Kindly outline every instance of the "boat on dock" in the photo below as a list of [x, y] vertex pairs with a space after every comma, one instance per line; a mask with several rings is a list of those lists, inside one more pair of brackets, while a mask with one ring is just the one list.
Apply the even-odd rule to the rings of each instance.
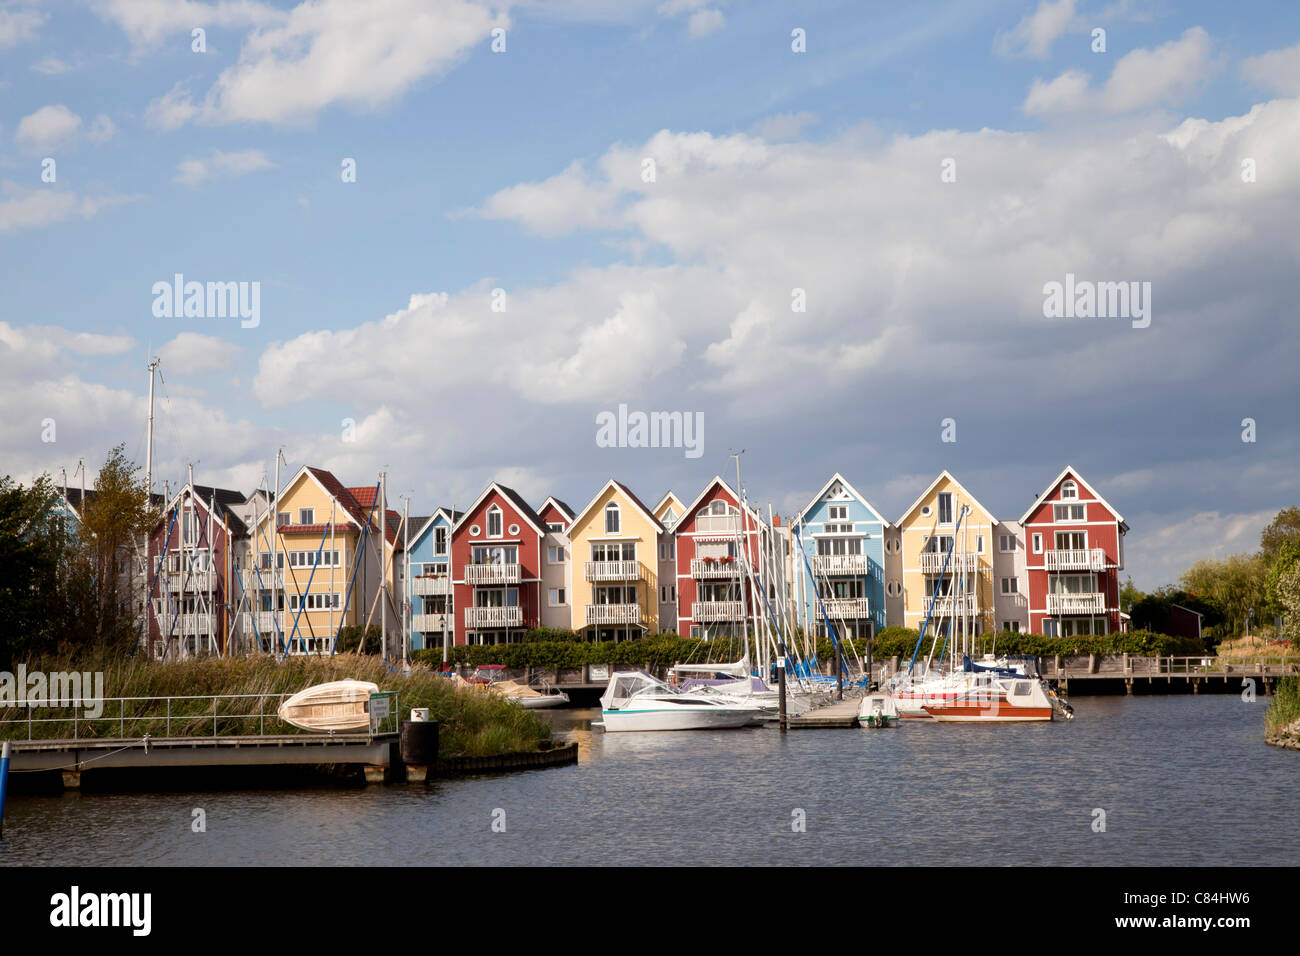
[[285, 700], [278, 709], [279, 718], [300, 729], [314, 732], [343, 733], [367, 730], [370, 726], [369, 702], [371, 695], [379, 692], [379, 686], [371, 681], [341, 680], [308, 687]]
[[688, 692], [672, 686], [643, 671], [613, 673], [605, 693], [601, 696], [603, 725], [605, 732], [654, 731], [737, 728], [761, 724], [765, 718], [762, 708], [743, 699], [701, 690]]

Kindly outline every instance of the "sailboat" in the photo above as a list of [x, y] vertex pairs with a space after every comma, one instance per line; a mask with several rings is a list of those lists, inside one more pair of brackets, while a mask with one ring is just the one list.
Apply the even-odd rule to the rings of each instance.
[[613, 673], [601, 699], [603, 721], [593, 725], [603, 726], [606, 732], [653, 731], [736, 728], [760, 724], [763, 720], [763, 710], [756, 705], [728, 695], [709, 692], [687, 692], [663, 682], [643, 671]]

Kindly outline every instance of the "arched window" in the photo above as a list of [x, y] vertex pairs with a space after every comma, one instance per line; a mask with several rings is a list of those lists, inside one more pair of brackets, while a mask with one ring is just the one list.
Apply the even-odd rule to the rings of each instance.
[[605, 518], [605, 534], [616, 534], [620, 533], [620, 510], [618, 504], [611, 502], [606, 505], [604, 512]]
[[1077, 499], [1078, 495], [1077, 484], [1072, 480], [1067, 480], [1062, 484], [1061, 491], [1061, 500], [1072, 499]]
[[487, 537], [502, 537], [502, 511], [498, 506], [494, 505], [488, 509], [487, 516]]

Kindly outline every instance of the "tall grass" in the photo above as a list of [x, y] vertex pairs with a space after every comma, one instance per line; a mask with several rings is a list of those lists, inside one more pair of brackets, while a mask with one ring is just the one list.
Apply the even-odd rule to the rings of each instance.
[[1268, 732], [1277, 733], [1300, 719], [1300, 677], [1286, 677], [1279, 680], [1266, 715], [1266, 721]]
[[[274, 716], [281, 699], [315, 684], [347, 678], [374, 682], [383, 691], [396, 691], [400, 720], [413, 708], [428, 707], [431, 719], [440, 721], [440, 752], [447, 756], [482, 756], [505, 752], [534, 751], [550, 738], [549, 726], [535, 714], [489, 693], [457, 687], [418, 664], [405, 676], [373, 657], [343, 654], [330, 658], [209, 658], [161, 664], [132, 658], [52, 658], [28, 663], [28, 672], [51, 671], [103, 672], [105, 698], [149, 698], [144, 700], [104, 704], [102, 716], [92, 720], [68, 706], [31, 708], [0, 707], [0, 730], [0, 738], [26, 739], [30, 725], [32, 738], [138, 738], [147, 733], [155, 736], [220, 735], [305, 733]], [[260, 695], [219, 701], [215, 724], [211, 701], [171, 701], [169, 725], [161, 697], [200, 697], [213, 695]]]

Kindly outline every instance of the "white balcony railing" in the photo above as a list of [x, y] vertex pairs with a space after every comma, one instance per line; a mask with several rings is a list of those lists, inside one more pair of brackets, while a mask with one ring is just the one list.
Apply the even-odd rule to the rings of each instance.
[[465, 627], [474, 629], [485, 628], [510, 627], [518, 627], [522, 625], [522, 608], [518, 606], [508, 606], [504, 607], [465, 607]]
[[938, 574], [944, 571], [945, 558], [949, 558], [946, 573], [950, 574], [961, 571], [972, 572], [978, 569], [978, 560], [979, 556], [976, 552], [964, 551], [953, 551], [950, 556], [947, 552], [937, 552], [925, 551], [920, 554], [920, 565], [922, 573], [929, 574]]
[[167, 575], [167, 589], [172, 592], [207, 592], [210, 587], [216, 589], [218, 582], [216, 575], [210, 571], [200, 571], [186, 572], [182, 571]]
[[730, 578], [740, 575], [740, 562], [736, 560], [726, 561], [719, 559], [708, 561], [697, 558], [691, 560], [691, 577], [698, 579], [721, 578]]
[[1106, 558], [1103, 549], [1061, 549], [1044, 551], [1044, 566], [1047, 571], [1088, 571], [1099, 572], [1106, 568]]
[[411, 628], [413, 632], [422, 633], [437, 633], [453, 629], [453, 623], [451, 614], [440, 614], [434, 613], [424, 614], [412, 614], [412, 623]]
[[444, 575], [414, 577], [412, 581], [412, 594], [416, 596], [448, 595], [452, 590], [449, 577]]
[[868, 570], [868, 559], [866, 555], [860, 554], [828, 555], [819, 554], [812, 557], [813, 570], [815, 574], [846, 575], [866, 574]]
[[1105, 612], [1105, 594], [1098, 592], [1090, 593], [1059, 593], [1047, 595], [1047, 613], [1053, 615], [1096, 614]]
[[592, 605], [585, 605], [586, 625], [628, 625], [641, 623], [641, 607], [636, 604], [602, 604]]
[[585, 579], [589, 582], [630, 581], [638, 579], [640, 572], [639, 563], [634, 560], [617, 560], [613, 561], [589, 561], [585, 563]]
[[830, 617], [852, 618], [869, 617], [869, 602], [866, 597], [860, 598], [838, 598], [822, 599], [827, 613]]
[[692, 603], [692, 620], [699, 622], [741, 621], [744, 613], [741, 601], [697, 601]]
[[520, 565], [516, 563], [503, 563], [499, 564], [469, 564], [464, 567], [466, 584], [477, 586], [484, 585], [517, 584], [520, 580]]
[[[975, 614], [980, 613], [978, 603], [977, 596], [973, 594], [957, 595], [950, 594], [938, 597], [934, 602], [934, 613], [939, 616], [953, 616]], [[929, 598], [925, 606], [929, 607]]]
[[160, 620], [162, 631], [182, 637], [196, 633], [210, 635], [217, 633], [219, 623], [217, 615], [206, 613], [182, 613], [175, 615], [173, 625], [173, 613], [164, 614]]

